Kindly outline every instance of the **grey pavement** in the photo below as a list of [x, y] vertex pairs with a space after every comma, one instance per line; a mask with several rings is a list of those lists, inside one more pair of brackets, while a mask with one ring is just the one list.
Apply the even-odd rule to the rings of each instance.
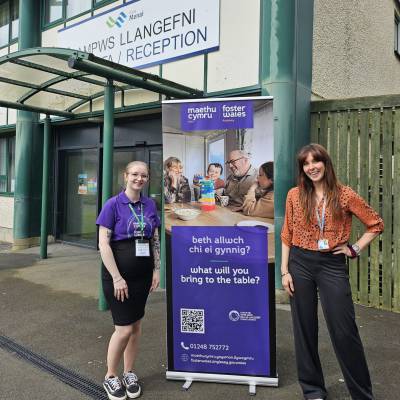
[[[11, 253], [6, 245], [0, 249], [0, 335], [4, 335], [33, 351], [100, 384], [104, 376], [106, 347], [113, 329], [110, 314], [97, 310], [97, 298], [99, 277], [99, 255], [96, 251], [63, 244], [49, 245], [49, 259], [40, 261], [37, 248]], [[136, 368], [144, 387], [143, 398], [151, 400], [216, 399], [227, 398], [235, 400], [249, 398], [247, 386], [195, 382], [187, 392], [181, 390], [182, 382], [165, 380], [166, 358], [166, 315], [165, 292], [160, 290], [150, 296], [144, 321], [142, 342]], [[357, 320], [371, 371], [376, 400], [399, 399], [398, 391], [400, 379], [400, 315], [370, 308], [356, 306]], [[91, 399], [79, 391], [66, 385], [47, 372], [39, 369], [12, 353], [0, 349], [0, 400], [44, 400], [51, 399], [68, 400]], [[277, 305], [277, 365], [279, 376], [279, 388], [258, 387], [256, 398], [276, 400], [293, 400], [302, 398], [296, 379], [290, 309], [285, 305]], [[320, 353], [330, 400], [350, 400], [332, 349], [322, 314], [320, 318]]]

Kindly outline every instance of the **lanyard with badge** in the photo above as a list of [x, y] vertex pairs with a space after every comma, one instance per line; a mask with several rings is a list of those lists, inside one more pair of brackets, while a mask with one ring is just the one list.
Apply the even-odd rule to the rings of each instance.
[[144, 239], [144, 231], [145, 225], [144, 221], [143, 206], [141, 202], [141, 211], [140, 220], [139, 218], [131, 204], [129, 204], [129, 207], [133, 215], [136, 219], [139, 225], [141, 234], [141, 238], [139, 239], [135, 239], [135, 255], [138, 257], [149, 257], [150, 255], [150, 246], [149, 241], [148, 239]]
[[326, 201], [326, 199], [324, 195], [323, 201], [322, 214], [320, 217], [317, 205], [316, 210], [316, 214], [318, 225], [320, 232], [318, 243], [318, 250], [328, 250], [329, 248], [328, 240], [323, 237], [325, 222]]

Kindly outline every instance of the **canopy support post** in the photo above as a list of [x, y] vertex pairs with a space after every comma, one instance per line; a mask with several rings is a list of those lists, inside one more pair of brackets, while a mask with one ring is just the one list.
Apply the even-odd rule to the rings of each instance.
[[[39, 119], [37, 113], [21, 111], [17, 113], [16, 131], [15, 154], [15, 182], [14, 197], [13, 250], [19, 250], [28, 248], [33, 245], [37, 245], [37, 239], [39, 235], [40, 228], [39, 226], [40, 222], [38, 217], [40, 212], [40, 174], [38, 176], [32, 172], [32, 160], [40, 162], [42, 156], [41, 152], [42, 146], [41, 138], [38, 131], [39, 127]], [[37, 1], [33, 0], [24, 0], [19, 2], [19, 39], [18, 43], [19, 51], [41, 45], [40, 14], [40, 7], [37, 7]]]
[[47, 242], [48, 232], [47, 228], [48, 222], [48, 193], [49, 171], [49, 152], [50, 142], [51, 128], [50, 119], [47, 114], [44, 121], [43, 140], [43, 158], [42, 181], [42, 192], [41, 215], [41, 225], [40, 248], [40, 255], [41, 259], [47, 259]]
[[[104, 111], [103, 134], [103, 146], [102, 191], [102, 206], [112, 195], [113, 167], [114, 128], [114, 88], [112, 80], [108, 79], [104, 91]], [[103, 311], [107, 310], [108, 306], [104, 296], [101, 279], [100, 281], [99, 300], [99, 310]]]

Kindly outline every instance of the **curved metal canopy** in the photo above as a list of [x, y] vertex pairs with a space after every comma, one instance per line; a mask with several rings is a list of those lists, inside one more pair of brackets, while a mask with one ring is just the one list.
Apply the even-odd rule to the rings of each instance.
[[202, 92], [136, 69], [127, 67], [98, 57], [92, 54], [70, 49], [40, 47], [16, 52], [0, 57], [0, 107], [4, 107], [36, 112], [51, 115], [72, 118], [78, 114], [93, 110], [93, 102], [103, 96], [106, 80], [112, 80], [116, 90], [120, 92], [120, 104], [116, 105], [116, 110], [126, 107], [124, 99], [127, 92], [143, 89], [163, 94], [170, 98], [194, 98], [204, 96]]

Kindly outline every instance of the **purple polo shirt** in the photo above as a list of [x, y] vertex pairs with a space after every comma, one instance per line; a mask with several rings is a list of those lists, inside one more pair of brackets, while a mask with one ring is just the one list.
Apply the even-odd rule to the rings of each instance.
[[112, 234], [111, 241], [118, 241], [135, 237], [141, 237], [140, 225], [137, 219], [132, 212], [129, 206], [131, 204], [138, 218], [141, 219], [141, 204], [143, 208], [143, 218], [145, 226], [144, 231], [144, 237], [148, 238], [152, 237], [156, 228], [160, 226], [160, 221], [157, 212], [156, 206], [153, 200], [147, 197], [141, 195], [139, 202], [132, 203], [123, 191], [108, 200], [104, 205], [96, 221], [96, 224], [112, 230]]

